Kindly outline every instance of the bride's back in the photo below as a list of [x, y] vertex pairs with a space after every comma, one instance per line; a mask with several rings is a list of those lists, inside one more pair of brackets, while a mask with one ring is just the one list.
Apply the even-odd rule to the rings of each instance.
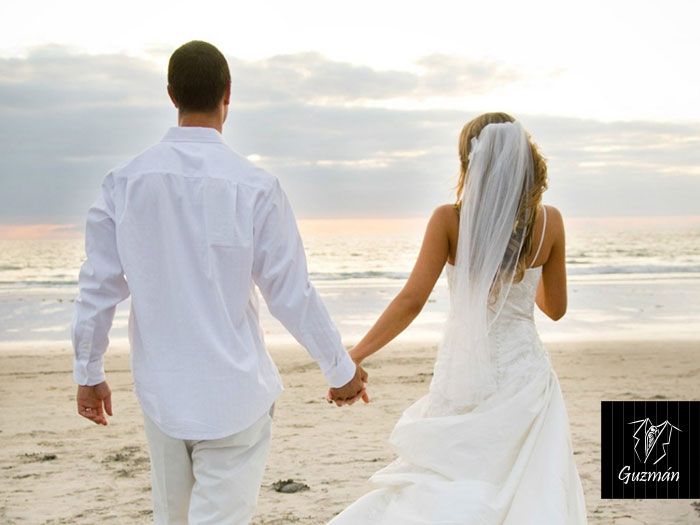
[[[543, 265], [547, 260], [554, 241], [554, 232], [552, 228], [545, 230], [544, 225], [545, 215], [544, 211], [545, 205], [537, 210], [533, 227], [532, 241], [530, 253], [524, 255], [527, 267], [535, 267]], [[459, 211], [456, 205], [448, 204], [440, 207], [439, 211], [444, 215], [445, 219], [446, 234], [449, 240], [449, 247], [448, 264], [454, 266], [456, 257], [459, 234]], [[547, 205], [550, 217], [553, 209], [556, 214], [557, 209]], [[535, 253], [541, 242], [539, 253]]]
[[[527, 266], [523, 273], [522, 278], [509, 287], [496, 317], [491, 313], [492, 324], [489, 331], [489, 340], [499, 385], [516, 384], [526, 381], [532, 371], [549, 366], [548, 354], [539, 337], [534, 321], [534, 309], [538, 286], [543, 276], [544, 270], [557, 239], [557, 221], [561, 218], [556, 208], [542, 206], [537, 212], [534, 223], [532, 248], [531, 253], [524, 255]], [[447, 269], [448, 282], [452, 290], [456, 269], [454, 265], [459, 233], [459, 218], [454, 206], [444, 206], [444, 212], [449, 214], [449, 219], [445, 223], [450, 246]], [[554, 221], [548, 221], [548, 216], [554, 216]]]
[[[512, 283], [503, 312], [523, 315], [528, 312], [531, 319], [539, 283], [543, 282], [538, 304], [550, 318], [557, 320], [563, 316], [566, 310], [566, 275], [564, 263], [565, 253], [564, 245], [565, 240], [563, 220], [558, 209], [552, 206], [541, 205], [537, 210], [533, 224], [529, 253], [522, 256], [526, 269], [521, 280]], [[459, 235], [459, 208], [454, 205], [443, 205], [435, 211], [444, 217], [443, 223], [449, 246], [447, 261], [448, 278], [451, 282], [455, 264]]]

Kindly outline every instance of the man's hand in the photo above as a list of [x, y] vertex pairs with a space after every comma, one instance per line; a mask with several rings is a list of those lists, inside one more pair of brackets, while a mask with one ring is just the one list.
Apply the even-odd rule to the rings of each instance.
[[365, 386], [368, 381], [368, 373], [358, 364], [356, 368], [355, 376], [346, 384], [342, 387], [329, 389], [327, 396], [328, 402], [335, 402], [337, 406], [350, 405], [361, 399], [366, 403], [370, 401]]
[[78, 414], [100, 425], [107, 425], [108, 423], [105, 413], [112, 417], [111, 390], [106, 381], [93, 386], [78, 386], [77, 397]]

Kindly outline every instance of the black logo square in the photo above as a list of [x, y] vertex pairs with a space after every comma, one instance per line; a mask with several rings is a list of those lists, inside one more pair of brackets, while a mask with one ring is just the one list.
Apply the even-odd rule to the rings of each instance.
[[700, 401], [601, 401], [601, 499], [700, 499]]

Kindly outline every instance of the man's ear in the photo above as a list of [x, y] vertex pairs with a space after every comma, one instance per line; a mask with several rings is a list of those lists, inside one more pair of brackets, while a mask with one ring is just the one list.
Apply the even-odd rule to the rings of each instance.
[[179, 109], [179, 105], [173, 94], [172, 89], [170, 85], [168, 85], [167, 88], [167, 90], [169, 97], [171, 100], [174, 106]]
[[225, 90], [223, 100], [224, 105], [227, 106], [230, 104], [231, 87], [231, 83], [230, 80]]

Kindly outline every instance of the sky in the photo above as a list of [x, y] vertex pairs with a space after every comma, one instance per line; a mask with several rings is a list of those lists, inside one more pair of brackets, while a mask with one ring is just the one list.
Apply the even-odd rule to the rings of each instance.
[[422, 217], [439, 204], [452, 201], [458, 166], [456, 150], [458, 133], [466, 121], [485, 111], [508, 111], [522, 121], [549, 160], [550, 184], [544, 199], [572, 217], [700, 215], [700, 71], [695, 54], [700, 47], [700, 4], [694, 1], [643, 2], [637, 1], [425, 2], [363, 1], [162, 2], [50, 2], [4, 2], [0, 14], [0, 233], [31, 231], [31, 225], [47, 224], [50, 231], [65, 233], [65, 225], [81, 225], [105, 173], [158, 140], [177, 119], [165, 93], [167, 57], [179, 45], [194, 38], [212, 42], [227, 56], [232, 72], [232, 107], [223, 133], [232, 148], [279, 176], [300, 218]]

